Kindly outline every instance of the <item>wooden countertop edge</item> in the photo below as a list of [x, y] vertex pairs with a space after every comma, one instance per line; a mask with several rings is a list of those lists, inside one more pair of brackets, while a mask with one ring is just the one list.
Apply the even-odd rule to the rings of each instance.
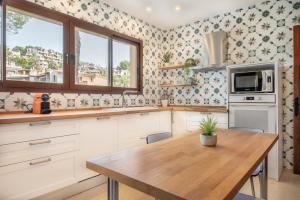
[[[0, 117], [6, 116], [10, 118], [4, 119], [0, 119], [0, 124], [9, 124], [16, 123], [33, 122], [55, 120], [69, 119], [84, 118], [96, 117], [107, 116], [114, 116], [130, 114], [135, 114], [149, 112], [172, 111], [181, 111], [204, 112], [213, 112], [228, 113], [227, 108], [222, 106], [210, 106], [212, 107], [206, 106], [170, 106], [166, 107], [158, 107], [158, 109], [151, 109], [147, 108], [139, 110], [123, 111], [111, 111], [103, 112], [105, 108], [102, 110], [98, 108], [93, 110], [94, 109], [86, 109], [86, 114], [81, 112], [85, 110], [79, 109], [81, 110], [77, 111], [82, 113], [75, 113], [76, 111], [72, 110], [68, 111], [65, 110], [61, 111], [56, 111], [53, 113], [57, 114], [61, 112], [61, 115], [39, 115], [32, 117], [28, 117], [26, 113], [0, 113]], [[72, 114], [63, 114], [68, 112], [75, 112]], [[92, 112], [98, 109], [100, 112]], [[15, 118], [11, 117], [15, 114]]]
[[[223, 199], [228, 200], [234, 199], [234, 198], [238, 193], [244, 185], [248, 180], [254, 170], [258, 167], [260, 163], [262, 163], [264, 159], [268, 154], [277, 141], [278, 141], [279, 137], [277, 134], [275, 138], [269, 146], [268, 148], [255, 164], [256, 165], [253, 165], [251, 169], [247, 172], [237, 186], [232, 189], [230, 193]], [[272, 136], [275, 136], [275, 134], [266, 133], [264, 134], [268, 134]]]
[[150, 184], [148, 184], [136, 179], [130, 178], [127, 176], [114, 171], [102, 166], [100, 166], [92, 162], [87, 161], [85, 166], [89, 169], [99, 173], [101, 172], [102, 175], [109, 177], [116, 180], [121, 183], [138, 190], [143, 192], [154, 197], [155, 196], [160, 196], [161, 199], [180, 200], [184, 200], [183, 198], [179, 197], [174, 194], [170, 193], [159, 188], [157, 188]]

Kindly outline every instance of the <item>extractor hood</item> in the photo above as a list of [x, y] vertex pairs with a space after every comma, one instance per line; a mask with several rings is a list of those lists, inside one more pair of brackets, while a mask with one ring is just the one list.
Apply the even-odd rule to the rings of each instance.
[[222, 31], [217, 31], [219, 32], [212, 32], [204, 36], [206, 50], [207, 54], [208, 64], [209, 67], [218, 67], [225, 66], [227, 63], [227, 36], [226, 32]]

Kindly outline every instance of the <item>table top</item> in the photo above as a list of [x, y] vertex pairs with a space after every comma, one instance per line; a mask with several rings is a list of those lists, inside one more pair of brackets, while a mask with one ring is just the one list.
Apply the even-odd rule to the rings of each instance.
[[96, 158], [92, 160], [87, 161], [87, 168], [88, 168], [150, 195], [163, 199], [185, 199], [189, 200], [210, 199], [214, 200], [223, 199], [232, 199], [238, 192], [258, 165], [265, 158], [267, 154], [278, 139], [278, 135], [265, 133], [261, 134], [235, 130], [217, 129], [218, 142], [216, 147], [206, 147], [201, 145], [199, 139], [199, 133], [186, 134], [185, 136], [166, 140], [116, 153], [109, 156]]

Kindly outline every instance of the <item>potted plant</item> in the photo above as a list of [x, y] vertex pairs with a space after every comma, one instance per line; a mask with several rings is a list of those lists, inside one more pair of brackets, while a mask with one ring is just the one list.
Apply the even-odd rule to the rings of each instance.
[[200, 125], [201, 134], [200, 135], [200, 141], [202, 145], [207, 146], [216, 146], [217, 142], [217, 136], [215, 133], [217, 122], [217, 121], [210, 117], [207, 117], [205, 120], [204, 118]]
[[162, 107], [167, 107], [168, 106], [168, 102], [169, 96], [167, 91], [165, 90], [164, 89], [162, 96], [161, 97], [161, 101]]
[[170, 63], [170, 61], [173, 56], [173, 54], [172, 53], [168, 51], [169, 52], [166, 52], [163, 56], [162, 62], [163, 61], [165, 65]]
[[185, 65], [184, 63], [185, 67], [189, 67], [196, 66], [199, 64], [199, 60], [198, 59], [188, 58], [187, 60], [186, 58]]
[[193, 84], [197, 84], [196, 75], [194, 71], [187, 67], [188, 68], [184, 68], [184, 72], [183, 75], [185, 83], [193, 85]]

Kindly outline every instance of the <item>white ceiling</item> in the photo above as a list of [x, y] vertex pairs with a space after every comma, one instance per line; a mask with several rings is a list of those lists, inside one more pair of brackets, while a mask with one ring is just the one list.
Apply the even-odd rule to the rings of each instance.
[[[102, 0], [107, 3], [113, 7], [126, 12], [131, 15], [143, 20], [151, 24], [163, 29], [167, 29], [186, 24], [196, 21], [203, 18], [208, 17], [237, 9], [251, 5], [262, 1], [260, 0]], [[181, 9], [178, 11], [174, 8], [178, 5]], [[147, 9], [151, 9], [151, 11], [147, 11]]]

